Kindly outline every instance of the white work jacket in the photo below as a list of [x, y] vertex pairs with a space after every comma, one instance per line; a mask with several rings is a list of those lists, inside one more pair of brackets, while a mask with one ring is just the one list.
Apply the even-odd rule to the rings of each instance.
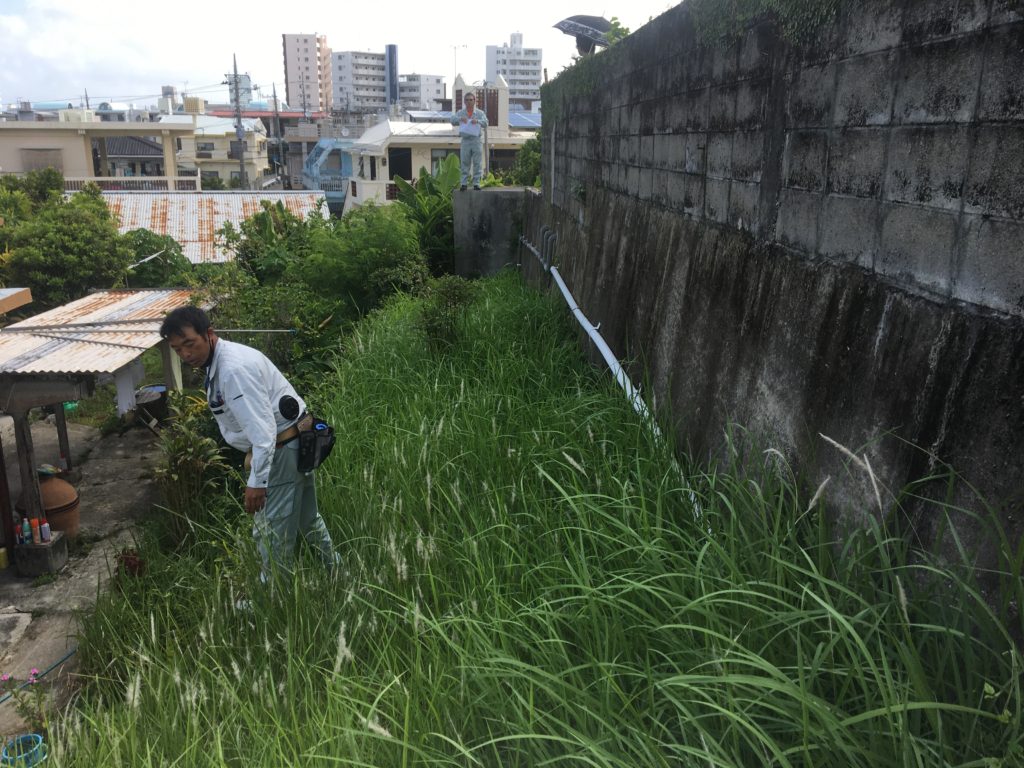
[[298, 421], [298, 416], [291, 418], [283, 416], [280, 409], [282, 398], [291, 396], [297, 403], [299, 416], [305, 412], [305, 404], [282, 374], [266, 356], [254, 348], [218, 338], [214, 347], [211, 363], [207, 371], [206, 388], [208, 403], [225, 441], [233, 447], [244, 452], [252, 451], [252, 463], [247, 486], [255, 488], [267, 488], [278, 433], [282, 433]]

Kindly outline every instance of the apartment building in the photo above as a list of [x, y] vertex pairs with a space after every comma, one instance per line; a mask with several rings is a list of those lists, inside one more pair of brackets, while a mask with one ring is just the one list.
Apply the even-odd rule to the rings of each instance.
[[287, 102], [292, 107], [308, 112], [322, 112], [332, 109], [334, 92], [332, 84], [332, 59], [326, 36], [313, 34], [283, 34], [282, 39]]
[[193, 129], [191, 134], [176, 139], [176, 163], [181, 170], [195, 172], [204, 180], [216, 178], [230, 185], [232, 181], [242, 182], [240, 166], [244, 164], [245, 170], [244, 188], [254, 188], [264, 176], [269, 175], [268, 144], [266, 130], [263, 123], [258, 119], [243, 118], [244, 144], [237, 141], [235, 121], [230, 118], [201, 115], [165, 115], [160, 118], [159, 126], [186, 125]]
[[400, 103], [406, 110], [442, 110], [442, 100], [446, 97], [444, 79], [442, 75], [413, 74], [400, 75], [399, 82]]
[[523, 48], [522, 33], [511, 33], [509, 43], [498, 46], [486, 46], [486, 78], [488, 83], [495, 83], [500, 74], [508, 84], [510, 109], [530, 110], [533, 102], [540, 100], [540, 88], [542, 81], [542, 48]]
[[397, 62], [397, 45], [388, 45], [383, 53], [352, 51], [334, 52], [332, 56], [333, 97], [335, 109], [346, 112], [373, 112], [382, 110], [399, 101], [399, 80]]

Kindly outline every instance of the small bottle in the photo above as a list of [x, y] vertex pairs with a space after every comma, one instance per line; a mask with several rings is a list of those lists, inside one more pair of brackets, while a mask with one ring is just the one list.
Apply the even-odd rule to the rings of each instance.
[[40, 525], [38, 519], [33, 518], [30, 522], [31, 528], [31, 539], [32, 543], [37, 545], [41, 543]]
[[40, 525], [40, 535], [42, 543], [49, 543], [52, 537], [50, 525], [44, 516]]
[[25, 544], [30, 543], [32, 534], [31, 530], [31, 526], [27, 517], [23, 517], [22, 520], [21, 532], [22, 538], [22, 543]]

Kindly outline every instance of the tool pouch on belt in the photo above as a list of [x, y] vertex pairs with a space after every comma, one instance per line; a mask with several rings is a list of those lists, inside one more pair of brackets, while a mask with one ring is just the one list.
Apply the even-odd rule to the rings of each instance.
[[326, 422], [312, 415], [306, 415], [298, 422], [299, 434], [298, 471], [309, 472], [315, 469], [327, 459], [335, 444], [335, 433], [332, 427]]

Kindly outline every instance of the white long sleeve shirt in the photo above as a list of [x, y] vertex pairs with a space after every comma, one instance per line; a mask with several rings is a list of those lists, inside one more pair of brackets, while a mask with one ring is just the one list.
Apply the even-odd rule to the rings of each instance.
[[253, 451], [248, 487], [267, 488], [276, 443], [276, 437], [298, 421], [298, 416], [291, 418], [283, 416], [280, 409], [282, 398], [291, 397], [297, 402], [299, 415], [305, 412], [305, 404], [287, 380], [268, 358], [255, 348], [217, 338], [207, 375], [206, 386], [208, 403], [226, 443], [243, 452]]

